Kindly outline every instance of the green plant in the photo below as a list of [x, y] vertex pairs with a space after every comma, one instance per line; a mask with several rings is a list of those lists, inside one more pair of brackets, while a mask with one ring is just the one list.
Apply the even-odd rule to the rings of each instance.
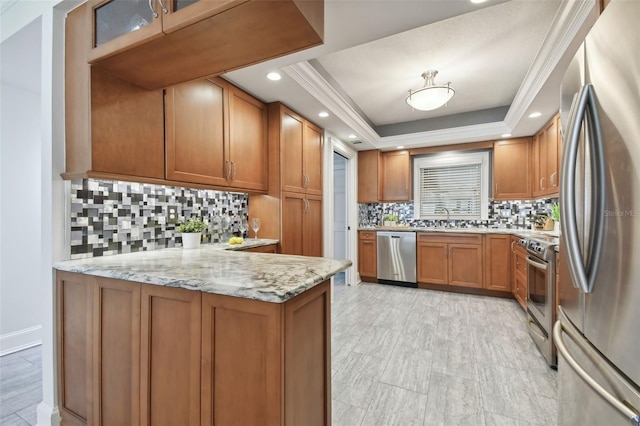
[[179, 224], [176, 230], [181, 233], [197, 233], [201, 232], [207, 228], [207, 225], [200, 219], [196, 217], [192, 217], [186, 222]]
[[550, 212], [551, 217], [555, 222], [559, 222], [560, 220], [560, 208], [558, 203], [554, 203], [551, 207]]
[[385, 214], [384, 216], [384, 220], [387, 221], [396, 221], [398, 220], [398, 216], [394, 214]]

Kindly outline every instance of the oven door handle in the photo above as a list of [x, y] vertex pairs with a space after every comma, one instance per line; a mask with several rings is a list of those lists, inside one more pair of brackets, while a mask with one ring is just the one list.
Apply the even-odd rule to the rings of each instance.
[[530, 265], [539, 269], [544, 270], [546, 271], [548, 266], [547, 265], [546, 263], [540, 263], [533, 260], [532, 260], [530, 256], [527, 256], [526, 258], [526, 262]]

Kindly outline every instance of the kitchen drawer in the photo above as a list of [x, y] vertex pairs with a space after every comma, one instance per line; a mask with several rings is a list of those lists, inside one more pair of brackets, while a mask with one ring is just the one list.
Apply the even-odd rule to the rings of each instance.
[[481, 245], [482, 243], [483, 234], [446, 233], [429, 233], [423, 232], [417, 234], [418, 242], [436, 242], [454, 244], [464, 244]]
[[375, 240], [376, 238], [377, 233], [374, 231], [359, 231], [359, 239], [362, 240]]

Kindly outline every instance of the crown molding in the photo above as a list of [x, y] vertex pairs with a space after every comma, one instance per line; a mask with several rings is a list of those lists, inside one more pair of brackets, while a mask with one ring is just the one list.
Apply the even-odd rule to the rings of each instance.
[[515, 128], [560, 61], [569, 47], [584, 28], [586, 23], [590, 27], [597, 18], [597, 14], [593, 15], [597, 10], [597, 0], [578, 1], [570, 0], [563, 0], [556, 14], [547, 34], [536, 56], [505, 117], [505, 124], [511, 128]]
[[390, 148], [395, 148], [399, 145], [403, 145], [407, 149], [414, 147], [427, 147], [470, 142], [495, 139], [499, 139], [501, 134], [510, 133], [510, 129], [506, 126], [504, 122], [493, 122], [474, 125], [464, 126], [431, 131], [392, 136], [385, 137], [381, 137], [377, 147], [381, 149]]
[[283, 67], [282, 70], [328, 109], [337, 117], [349, 126], [359, 135], [362, 140], [377, 146], [380, 137], [375, 131], [359, 114], [321, 75], [317, 70], [306, 61]]

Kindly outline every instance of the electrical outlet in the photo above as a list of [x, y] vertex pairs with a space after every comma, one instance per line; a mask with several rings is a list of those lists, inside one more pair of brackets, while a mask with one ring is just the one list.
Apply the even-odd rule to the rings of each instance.
[[178, 222], [178, 206], [174, 205], [170, 205], [169, 207], [168, 205], [167, 219], [167, 223], [172, 224], [174, 224]]

